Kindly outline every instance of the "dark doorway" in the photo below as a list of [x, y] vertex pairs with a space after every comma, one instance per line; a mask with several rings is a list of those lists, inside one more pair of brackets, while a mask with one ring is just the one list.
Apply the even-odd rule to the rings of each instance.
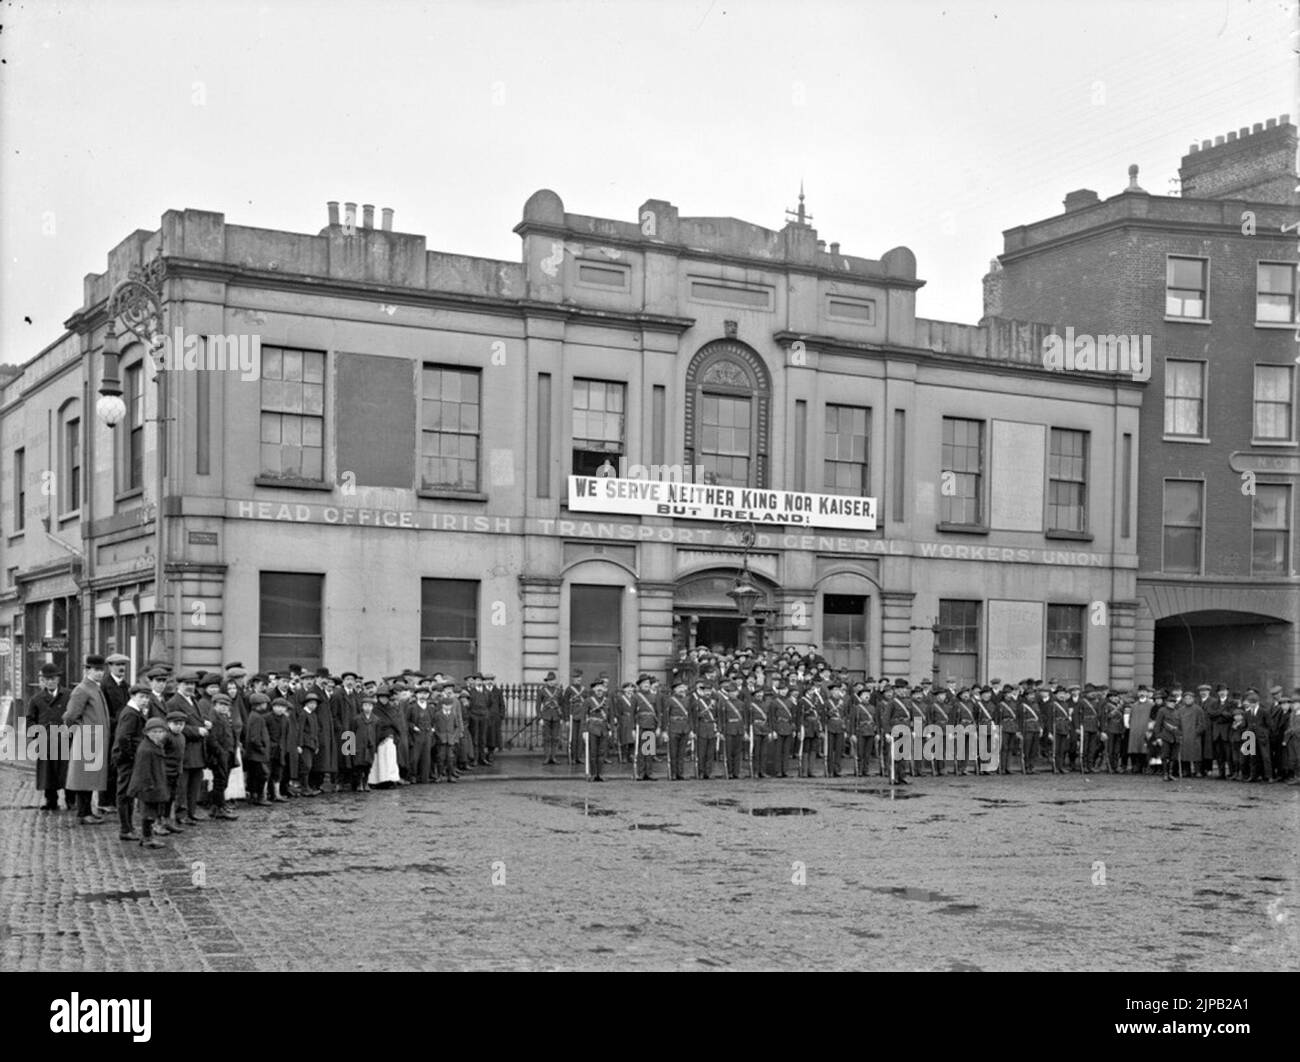
[[738, 648], [741, 620], [737, 618], [701, 616], [698, 621], [696, 633], [696, 645], [713, 649], [720, 645], [724, 651], [733, 651]]

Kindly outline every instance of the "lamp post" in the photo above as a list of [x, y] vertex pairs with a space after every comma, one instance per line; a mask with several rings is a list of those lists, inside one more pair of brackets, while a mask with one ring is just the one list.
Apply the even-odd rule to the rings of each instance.
[[738, 526], [742, 551], [742, 568], [733, 587], [725, 594], [734, 602], [741, 617], [747, 620], [752, 616], [756, 603], [765, 596], [762, 590], [754, 584], [748, 569], [748, 556], [756, 538], [756, 530], [753, 522], [748, 522], [744, 525], [727, 525], [727, 530], [732, 531]]
[[[107, 327], [102, 348], [103, 368], [96, 409], [98, 417], [112, 430], [126, 417], [127, 407], [119, 374], [118, 321], [154, 355], [165, 340], [162, 286], [166, 271], [165, 261], [159, 251], [149, 262], [130, 271], [127, 278], [115, 285], [106, 301]], [[166, 442], [163, 429], [166, 388], [165, 365], [159, 360], [157, 366], [158, 399], [156, 465], [154, 512], [155, 556], [155, 600], [153, 634], [149, 651], [149, 660], [165, 659], [167, 648], [162, 622], [166, 614], [164, 595], [164, 542], [162, 502], [164, 490], [164, 458]]]

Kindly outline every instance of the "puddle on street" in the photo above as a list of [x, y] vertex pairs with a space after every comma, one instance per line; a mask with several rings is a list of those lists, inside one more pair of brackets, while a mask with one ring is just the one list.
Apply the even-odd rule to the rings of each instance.
[[886, 895], [890, 895], [900, 899], [933, 902], [954, 903], [953, 897], [934, 891], [911, 887], [893, 886], [869, 886], [867, 890]]
[[85, 902], [104, 902], [134, 900], [148, 898], [152, 893], [148, 890], [121, 890], [76, 894], [76, 899]]
[[577, 799], [545, 794], [526, 793], [521, 795], [526, 799], [533, 800], [552, 807], [567, 807], [574, 810], [578, 810], [588, 817], [596, 817], [611, 816], [617, 813], [613, 810], [600, 808], [588, 799]]
[[774, 816], [810, 816], [818, 814], [815, 809], [803, 807], [755, 807], [750, 809], [741, 809], [742, 813], [747, 813], [753, 816], [761, 817]]
[[719, 798], [702, 801], [701, 803], [710, 807], [735, 807], [739, 805], [739, 801], [732, 798]]

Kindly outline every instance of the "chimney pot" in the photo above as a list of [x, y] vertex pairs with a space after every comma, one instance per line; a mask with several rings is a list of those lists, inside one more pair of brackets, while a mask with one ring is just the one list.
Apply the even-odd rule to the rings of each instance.
[[840, 242], [832, 242], [830, 245], [831, 254], [836, 256], [840, 255]]
[[817, 244], [818, 250], [824, 252], [826, 249], [826, 241], [818, 239]]
[[1244, 138], [1250, 135], [1250, 131], [1249, 127], [1242, 127], [1239, 131], [1239, 137]]
[[1285, 125], [1290, 123], [1290, 114], [1282, 114], [1279, 119], [1279, 124]]
[[362, 208], [363, 212], [362, 228], [367, 229], [373, 228], [374, 212], [374, 207], [370, 204], [363, 204]]
[[385, 231], [392, 231], [393, 216], [394, 214], [393, 208], [382, 208], [381, 214], [382, 216], [382, 229]]
[[1227, 141], [1230, 142], [1236, 141], [1238, 136], [1237, 132], [1233, 131], [1227, 132]]
[[1263, 131], [1263, 127], [1262, 123], [1254, 123], [1252, 127], [1252, 133], [1259, 133]]
[[339, 223], [339, 205], [338, 201], [327, 201], [328, 219], [329, 226], [337, 226]]
[[1212, 146], [1212, 140], [1206, 139], [1202, 141], [1201, 146], [1203, 150], [1208, 149]]
[[1223, 144], [1225, 139], [1221, 134], [1214, 139], [1214, 146], [1219, 146]]
[[357, 204], [354, 202], [344, 202], [344, 225], [350, 229], [355, 229], [357, 222]]
[[1271, 129], [1276, 127], [1277, 123], [1276, 119], [1272, 118], [1268, 118], [1265, 123], [1265, 129]]
[[1189, 148], [1188, 154], [1192, 154], [1199, 151], [1199, 144], [1195, 143], [1192, 143]]

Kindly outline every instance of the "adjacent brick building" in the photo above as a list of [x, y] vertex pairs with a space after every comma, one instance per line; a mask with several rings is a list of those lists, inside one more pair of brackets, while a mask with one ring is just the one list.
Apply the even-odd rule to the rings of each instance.
[[1294, 528], [1300, 452], [1297, 447], [1297, 260], [1296, 127], [1286, 116], [1192, 145], [1180, 168], [1181, 197], [1151, 195], [1138, 185], [1137, 166], [1131, 167], [1129, 188], [1103, 201], [1089, 189], [1069, 193], [1063, 214], [1005, 231], [1004, 251], [985, 280], [985, 313], [1058, 323], [1082, 334], [1150, 337], [1153, 359], [1141, 409], [1140, 503], [1138, 507], [1137, 676], [1157, 683], [1223, 680], [1235, 685], [1300, 682], [1300, 584]]

